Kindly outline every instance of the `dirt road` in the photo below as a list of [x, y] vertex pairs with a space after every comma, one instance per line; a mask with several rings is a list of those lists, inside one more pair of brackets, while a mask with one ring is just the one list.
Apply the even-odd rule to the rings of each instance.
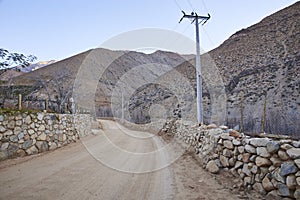
[[[216, 176], [208, 173], [202, 169], [196, 161], [189, 154], [185, 153], [173, 163], [164, 168], [166, 162], [171, 162], [172, 154], [164, 150], [160, 151], [154, 151], [164, 146], [163, 142], [150, 134], [136, 131], [131, 131], [111, 121], [103, 121], [104, 131], [99, 130], [96, 136], [90, 136], [77, 143], [66, 146], [55, 151], [28, 157], [4, 161], [0, 163], [0, 199], [70, 199], [74, 200], [91, 199], [103, 199], [107, 200], [112, 199], [151, 199], [155, 200], [166, 199], [240, 199], [245, 197], [236, 192], [232, 192], [228, 187], [226, 182], [222, 183], [216, 179]], [[157, 152], [154, 154], [148, 153], [153, 151]]]

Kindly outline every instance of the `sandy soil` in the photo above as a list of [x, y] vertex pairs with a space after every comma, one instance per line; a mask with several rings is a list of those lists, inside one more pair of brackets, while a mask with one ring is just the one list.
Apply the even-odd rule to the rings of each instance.
[[[213, 175], [202, 169], [198, 161], [194, 158], [192, 153], [186, 152], [172, 164], [159, 170], [151, 171], [161, 164], [165, 160], [169, 159], [170, 155], [165, 152], [150, 156], [143, 153], [155, 150], [165, 144], [161, 141], [149, 136], [149, 134], [136, 131], [131, 131], [110, 121], [103, 121], [104, 128], [104, 132], [99, 130], [97, 135], [85, 138], [80, 142], [69, 145], [53, 151], [33, 156], [8, 160], [0, 162], [0, 199], [78, 199], [153, 199], [157, 200], [162, 199], [196, 199], [200, 200], [243, 199], [261, 199], [261, 197], [255, 193], [247, 194], [240, 192], [236, 189], [232, 189], [232, 180], [227, 174]], [[111, 144], [102, 141], [108, 138]], [[136, 170], [140, 173], [131, 173]], [[121, 148], [123, 152], [118, 152]]]

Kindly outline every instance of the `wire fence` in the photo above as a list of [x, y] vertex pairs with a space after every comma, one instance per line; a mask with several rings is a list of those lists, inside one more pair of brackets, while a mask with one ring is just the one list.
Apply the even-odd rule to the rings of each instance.
[[229, 118], [226, 120], [229, 127], [234, 127], [239, 130], [249, 134], [260, 133], [264, 133], [282, 135], [287, 135], [292, 136], [296, 138], [300, 138], [300, 113], [297, 109], [297, 106], [292, 107], [282, 103], [283, 104], [276, 105], [275, 107], [273, 103], [274, 97], [270, 96], [265, 96], [265, 100], [261, 101], [262, 105], [258, 103], [252, 105], [248, 102], [241, 101], [241, 107], [237, 109], [233, 115], [234, 117]]
[[[61, 102], [57, 100], [50, 100], [46, 98], [42, 98], [29, 96], [23, 98], [22, 95], [12, 95], [14, 96], [10, 96], [10, 98], [6, 98], [3, 104], [1, 107], [6, 109], [19, 110], [27, 110], [44, 111], [57, 113], [64, 114], [84, 114], [89, 113], [89, 111], [76, 105], [72, 100], [71, 98], [65, 103], [61, 104]], [[0, 99], [3, 103], [3, 96], [1, 100], [1, 97]]]
[[[248, 134], [263, 133], [286, 135], [292, 136], [296, 138], [300, 138], [300, 112], [296, 109], [288, 109], [282, 105], [275, 107], [268, 100], [262, 101], [264, 105], [256, 106], [258, 105], [251, 105], [247, 102], [240, 101], [241, 106], [236, 108], [234, 113], [227, 113], [227, 117], [224, 124]], [[90, 111], [79, 107], [73, 102], [72, 98], [69, 98], [63, 105], [59, 100], [55, 100], [47, 98], [43, 98], [36, 96], [25, 95], [24, 97], [21, 95], [15, 94], [11, 94], [4, 97], [0, 96], [1, 107], [3, 108], [29, 110], [38, 110], [42, 111], [47, 110], [48, 112], [76, 114], [77, 113], [87, 113]], [[113, 117], [112, 109], [110, 104], [108, 104], [96, 107], [96, 117]], [[134, 113], [130, 116], [137, 119], [131, 121], [136, 121], [143, 114], [144, 110], [142, 110], [137, 114]], [[205, 123], [211, 123], [208, 118], [204, 115]], [[146, 118], [141, 121], [145, 122], [150, 119]]]

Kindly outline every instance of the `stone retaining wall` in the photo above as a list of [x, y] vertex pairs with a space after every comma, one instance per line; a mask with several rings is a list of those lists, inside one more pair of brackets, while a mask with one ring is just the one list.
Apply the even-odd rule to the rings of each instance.
[[68, 114], [38, 113], [6, 112], [8, 113], [0, 114], [0, 160], [21, 156], [36, 154], [44, 151], [53, 150], [69, 143], [76, 142], [78, 138], [86, 135], [91, 132], [91, 123], [92, 121], [90, 115], [86, 114], [78, 114], [74, 115]]
[[300, 141], [290, 139], [283, 137], [268, 135], [275, 138], [269, 138], [264, 135], [260, 135], [260, 137], [250, 137], [231, 129], [229, 129], [225, 126], [208, 125], [208, 126], [203, 125], [199, 127], [195, 126], [191, 126], [191, 124], [179, 121], [168, 122], [164, 130], [165, 131], [173, 132], [174, 135], [185, 143], [194, 147], [203, 163], [203, 167], [212, 173], [218, 173], [220, 169], [229, 171], [240, 180], [240, 186], [245, 190], [249, 190], [253, 189], [263, 194], [280, 199], [284, 198], [291, 199], [300, 199]]

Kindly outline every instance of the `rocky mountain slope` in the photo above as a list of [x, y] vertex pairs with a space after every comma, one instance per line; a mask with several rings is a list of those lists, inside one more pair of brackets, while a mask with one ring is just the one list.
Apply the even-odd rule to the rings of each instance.
[[[205, 123], [225, 124], [232, 127], [237, 126], [247, 132], [258, 132], [265, 131], [269, 133], [296, 134], [300, 132], [300, 91], [300, 1], [293, 5], [267, 17], [257, 24], [237, 32], [217, 48], [202, 56], [203, 82], [204, 117]], [[38, 85], [29, 95], [49, 99], [56, 101], [73, 96], [78, 106], [87, 109], [94, 108], [98, 116], [107, 117], [113, 116], [122, 117], [122, 100], [123, 98], [124, 118], [137, 123], [146, 123], [157, 117], [183, 118], [196, 121], [195, 88], [196, 84], [195, 75], [195, 61], [192, 56], [182, 56], [174, 53], [161, 51], [149, 54], [127, 51], [112, 51], [104, 49], [94, 49], [46, 66], [38, 70], [19, 76], [14, 84], [31, 85]], [[79, 94], [73, 93], [79, 90]]]
[[48, 61], [42, 61], [32, 64], [27, 67], [24, 68], [24, 67], [19, 66], [8, 69], [3, 70], [3, 73], [1, 73], [0, 78], [0, 80], [4, 81], [8, 81], [14, 78], [15, 77], [19, 76], [25, 73], [33, 71], [39, 69], [48, 65], [56, 62], [55, 60], [52, 60]]
[[[288, 134], [295, 135], [299, 134], [300, 128], [300, 44], [300, 1], [293, 5], [267, 17], [257, 24], [237, 32], [217, 48], [202, 56], [202, 60], [204, 100], [204, 117], [205, 123], [211, 123], [224, 124], [242, 129], [246, 132], [262, 132]], [[191, 84], [195, 87], [196, 83], [195, 76], [194, 60], [176, 67], [176, 70], [190, 80]], [[141, 92], [141, 99], [149, 97], [150, 92], [148, 88]], [[183, 106], [188, 106], [186, 101], [184, 105], [178, 104], [178, 108], [175, 108], [175, 114], [181, 111]], [[191, 109], [187, 112], [194, 112], [195, 117], [195, 109]], [[219, 76], [222, 80], [216, 80]]]
[[[240, 121], [243, 125], [244, 130], [253, 131], [261, 131], [261, 126], [265, 108], [265, 131], [273, 133], [282, 133], [297, 134], [300, 130], [300, 126], [299, 122], [300, 118], [300, 1], [293, 5], [265, 18], [260, 22], [246, 29], [239, 31], [233, 35], [219, 47], [209, 53], [222, 75], [227, 95], [227, 121], [232, 124], [236, 121]], [[238, 120], [241, 115], [241, 104], [243, 108], [242, 112], [243, 120]]]
[[52, 64], [56, 62], [55, 60], [51, 60], [49, 61], [40, 61], [36, 63], [34, 63], [29, 66], [25, 68], [19, 67], [17, 67], [20, 71], [25, 72], [30, 72], [46, 66]]
[[23, 72], [17, 71], [16, 71], [13, 69], [6, 69], [4, 70], [2, 71], [4, 72], [0, 72], [0, 81], [8, 81], [15, 77], [19, 76], [23, 74]]
[[[14, 85], [25, 85], [30, 86], [34, 85], [35, 90], [29, 94], [30, 99], [49, 99], [49, 101], [62, 101], [62, 99], [74, 97], [77, 101], [76, 103], [79, 109], [87, 110], [91, 109], [90, 105], [86, 105], [86, 99], [93, 99], [96, 113], [98, 116], [107, 117], [115, 116], [120, 118], [120, 107], [116, 107], [112, 108], [112, 104], [119, 106], [120, 102], [114, 102], [121, 100], [120, 85], [124, 88], [123, 92], [127, 103], [137, 89], [147, 83], [152, 83], [157, 78], [190, 59], [194, 57], [193, 55], [179, 55], [175, 53], [162, 51], [158, 51], [151, 54], [147, 54], [139, 52], [127, 51], [113, 51], [99, 48], [90, 50], [63, 60], [54, 63], [47, 66], [23, 75], [14, 80]], [[133, 118], [132, 121], [139, 117], [135, 114], [127, 113], [127, 118]], [[145, 122], [143, 116], [140, 122]], [[73, 96], [78, 96], [78, 90], [80, 94], [78, 98]], [[84, 70], [84, 75], [80, 74]]]

